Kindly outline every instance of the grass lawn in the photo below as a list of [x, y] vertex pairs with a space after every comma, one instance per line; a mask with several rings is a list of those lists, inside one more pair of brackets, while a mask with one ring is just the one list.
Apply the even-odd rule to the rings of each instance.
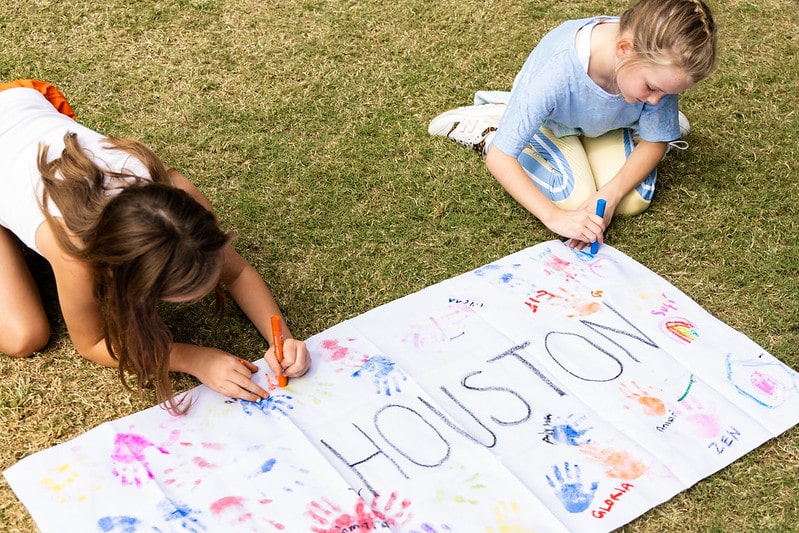
[[[52, 82], [66, 94], [84, 124], [108, 135], [138, 137], [199, 186], [237, 237], [237, 248], [269, 282], [296, 336], [306, 338], [355, 315], [554, 236], [504, 192], [473, 153], [448, 140], [427, 136], [427, 124], [439, 111], [470, 103], [475, 89], [507, 89], [530, 50], [546, 31], [567, 18], [620, 13], [629, 3], [609, 0], [556, 0], [467, 2], [462, 0], [284, 0], [4, 0], [0, 5], [0, 80], [34, 77]], [[670, 154], [660, 168], [657, 192], [651, 208], [639, 217], [615, 219], [605, 240], [667, 279], [709, 311], [794, 368], [799, 368], [799, 105], [799, 14], [795, 0], [716, 0], [711, 3], [720, 31], [721, 60], [713, 76], [682, 97], [682, 109], [691, 121], [690, 150]], [[114, 370], [100, 368], [81, 358], [71, 345], [57, 308], [52, 280], [42, 262], [32, 257], [55, 328], [50, 346], [29, 360], [0, 359], [0, 470], [31, 454], [78, 436], [98, 424], [152, 406], [152, 392], [140, 398], [123, 390]], [[799, 525], [799, 432], [794, 428], [625, 527], [623, 531], [791, 531]], [[190, 308], [163, 308], [176, 340], [210, 344], [254, 361], [267, 345], [234, 307], [220, 324], [209, 317], [210, 301]], [[5, 482], [0, 478], [0, 529], [14, 533], [36, 530], [31, 519]], [[197, 385], [190, 377], [176, 376], [178, 391]]]

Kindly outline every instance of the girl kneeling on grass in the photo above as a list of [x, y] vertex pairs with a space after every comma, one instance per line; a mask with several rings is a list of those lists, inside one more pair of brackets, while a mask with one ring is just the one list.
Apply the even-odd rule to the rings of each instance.
[[[168, 167], [148, 148], [138, 141], [107, 138], [77, 123], [70, 105], [54, 86], [35, 80], [20, 80], [0, 85], [0, 312], [0, 351], [13, 356], [27, 356], [47, 345], [51, 330], [37, 289], [18, 240], [45, 258], [52, 267], [63, 317], [75, 348], [86, 358], [105, 366], [117, 366], [123, 383], [125, 371], [135, 374], [139, 389], [153, 379], [159, 401], [166, 401], [171, 411], [180, 412], [187, 408], [177, 403], [169, 378], [170, 370], [189, 373], [214, 390], [230, 397], [256, 401], [269, 395], [251, 379], [255, 365], [214, 348], [172, 342], [171, 335], [157, 313], [158, 302], [191, 303], [215, 290], [218, 311], [222, 311], [223, 285], [265, 338], [272, 339], [270, 317], [281, 313], [269, 289], [255, 269], [233, 250], [230, 236], [222, 231], [208, 201], [188, 179]], [[310, 357], [304, 342], [293, 339], [286, 329], [283, 364], [278, 364], [272, 346], [264, 356], [274, 373], [297, 377], [309, 370]]]
[[[444, 136], [473, 148], [486, 157], [487, 169], [520, 204], [556, 234], [571, 239], [571, 245], [581, 249], [588, 243], [601, 239], [614, 214], [637, 214], [647, 209], [654, 191], [656, 168], [672, 142], [688, 132], [688, 123], [678, 111], [678, 95], [710, 75], [716, 58], [716, 28], [709, 7], [700, 0], [641, 0], [619, 17], [604, 16], [568, 21], [551, 31], [539, 42], [516, 77], [511, 92], [481, 91], [475, 95], [475, 105], [444, 112], [430, 123], [429, 134]], [[595, 214], [598, 198], [607, 200], [604, 218]]]

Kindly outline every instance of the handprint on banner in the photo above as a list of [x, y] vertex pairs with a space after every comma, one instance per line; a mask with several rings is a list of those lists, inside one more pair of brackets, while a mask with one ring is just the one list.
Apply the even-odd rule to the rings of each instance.
[[107, 516], [99, 519], [97, 525], [100, 532], [105, 533], [161, 533], [158, 528], [147, 524], [135, 517], [129, 516]]
[[582, 427], [588, 419], [584, 414], [578, 418], [576, 414], [571, 414], [564, 418], [558, 417], [551, 419], [547, 417], [544, 428], [544, 440], [552, 444], [560, 444], [570, 446], [578, 446], [592, 442], [587, 434], [593, 427]]
[[[368, 356], [360, 351], [341, 344], [345, 341], [337, 339], [327, 339], [320, 342], [317, 352], [322, 360], [329, 362], [335, 372], [341, 372], [346, 369], [355, 368], [359, 367], [368, 360]], [[358, 339], [346, 339], [346, 341], [352, 342]]]
[[621, 450], [609, 448], [601, 448], [595, 444], [588, 444], [579, 447], [580, 452], [584, 454], [591, 459], [597, 462], [606, 468], [605, 472], [608, 477], [619, 479], [628, 480], [636, 479], [646, 473], [647, 467], [644, 463], [638, 460], [625, 450]]
[[692, 431], [696, 435], [702, 438], [713, 439], [722, 433], [722, 426], [717, 415], [715, 413], [708, 411], [696, 396], [691, 396], [680, 402], [673, 407], [675, 415], [689, 423]]
[[[642, 408], [644, 414], [648, 416], [662, 416], [666, 414], [666, 408], [664, 403], [661, 399], [654, 396], [640, 387], [635, 381], [631, 381], [629, 385], [624, 383], [620, 385], [619, 389], [626, 397], [636, 401]], [[625, 409], [630, 409], [626, 405]]]
[[[67, 463], [50, 470], [41, 480], [42, 485], [53, 492], [57, 496], [60, 503], [65, 503], [66, 499], [63, 495], [76, 481], [80, 476], [77, 470], [68, 463]], [[80, 493], [77, 499], [86, 499], [86, 495]]]
[[394, 392], [401, 392], [400, 382], [407, 380], [407, 377], [401, 369], [395, 365], [394, 361], [383, 355], [377, 355], [371, 357], [363, 364], [361, 368], [352, 374], [353, 377], [359, 377], [365, 373], [371, 374], [376, 389], [376, 393], [388, 396], [392, 396], [392, 387]]
[[273, 395], [265, 399], [261, 399], [255, 402], [244, 400], [238, 400], [245, 414], [251, 416], [255, 410], [267, 415], [274, 413], [279, 415], [288, 416], [288, 412], [294, 408], [291, 402], [293, 396], [282, 394], [280, 395]]
[[134, 485], [138, 487], [142, 486], [144, 478], [153, 479], [154, 477], [145, 454], [146, 449], [152, 448], [163, 454], [169, 454], [168, 450], [155, 444], [141, 435], [130, 433], [120, 433], [115, 436], [114, 443], [114, 449], [110, 457], [113, 462], [112, 474], [119, 479], [123, 485]]
[[483, 305], [472, 302], [466, 302], [455, 299], [451, 299], [445, 310], [438, 314], [429, 316], [421, 322], [413, 322], [408, 325], [408, 333], [404, 334], [401, 341], [412, 346], [416, 350], [429, 349], [456, 339], [464, 335], [465, 331], [469, 329], [467, 322], [476, 315], [473, 305]]
[[514, 502], [508, 504], [505, 502], [499, 502], [494, 511], [497, 523], [497, 529], [491, 526], [486, 526], [486, 533], [534, 533], [534, 530], [529, 529], [521, 525], [522, 523], [522, 518], [518, 504]]
[[557, 465], [553, 466], [554, 481], [549, 475], [546, 475], [547, 482], [554, 490], [555, 494], [566, 510], [570, 513], [580, 513], [586, 510], [592, 503], [598, 487], [598, 481], [591, 482], [590, 487], [586, 487], [582, 482], [580, 469], [578, 464], [573, 466], [569, 463], [565, 462], [563, 468], [563, 473]]
[[532, 294], [536, 287], [535, 283], [529, 281], [520, 275], [522, 264], [505, 265], [490, 264], [473, 271], [476, 276], [486, 279], [490, 283], [501, 288], [511, 290], [517, 293], [526, 294]]
[[376, 525], [374, 515], [367, 509], [364, 501], [359, 499], [352, 515], [334, 503], [323, 498], [321, 502], [313, 501], [309, 504], [306, 513], [315, 523], [311, 528], [312, 533], [339, 533], [343, 531], [373, 531]]
[[406, 525], [412, 519], [412, 513], [408, 510], [412, 503], [408, 500], [398, 498], [397, 492], [392, 492], [383, 504], [379, 503], [380, 495], [375, 495], [371, 503], [371, 509], [375, 517], [381, 520], [388, 526]]
[[205, 525], [196, 517], [203, 512], [193, 509], [187, 505], [181, 504], [171, 500], [165, 500], [159, 503], [158, 508], [163, 514], [163, 518], [165, 522], [174, 522], [174, 525], [189, 533], [199, 533], [207, 529]]

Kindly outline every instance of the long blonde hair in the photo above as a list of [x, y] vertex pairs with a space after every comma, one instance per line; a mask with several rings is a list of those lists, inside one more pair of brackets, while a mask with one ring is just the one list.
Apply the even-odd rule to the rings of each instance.
[[[40, 147], [38, 164], [44, 185], [42, 209], [60, 244], [69, 254], [92, 265], [95, 277], [95, 296], [102, 314], [107, 350], [119, 362], [119, 376], [126, 388], [130, 388], [125, 377], [126, 372], [134, 373], [139, 392], [153, 379], [159, 401], [166, 401], [171, 412], [183, 412], [186, 408], [176, 401], [169, 377], [169, 358], [172, 336], [157, 311], [158, 301], [192, 293], [204, 287], [221, 272], [224, 249], [231, 239], [220, 228], [216, 217], [185, 192], [171, 185], [168, 169], [152, 151], [140, 142], [132, 140], [106, 139], [109, 147], [128, 152], [143, 163], [149, 174], [149, 179], [120, 172], [103, 171], [81, 147], [75, 134], [69, 133], [64, 137], [65, 147], [60, 157], [48, 162], [48, 146]], [[51, 201], [59, 208], [66, 229], [55, 221], [48, 208]], [[217, 283], [216, 294], [217, 311], [221, 312], [223, 301], [222, 290]], [[109, 194], [109, 187], [119, 187], [120, 182], [124, 184], [123, 190]]]
[[631, 34], [636, 55], [630, 63], [647, 61], [658, 64], [672, 64], [680, 68], [696, 83], [706, 78], [713, 70], [716, 60], [717, 31], [710, 9], [702, 0], [640, 0], [621, 15], [619, 29], [621, 34]]

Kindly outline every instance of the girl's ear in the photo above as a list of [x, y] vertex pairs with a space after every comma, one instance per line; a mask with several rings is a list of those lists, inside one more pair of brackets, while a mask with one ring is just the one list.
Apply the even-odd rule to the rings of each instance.
[[622, 60], [630, 58], [635, 55], [635, 50], [632, 36], [622, 36], [615, 44], [614, 49], [614, 53], [617, 59]]

